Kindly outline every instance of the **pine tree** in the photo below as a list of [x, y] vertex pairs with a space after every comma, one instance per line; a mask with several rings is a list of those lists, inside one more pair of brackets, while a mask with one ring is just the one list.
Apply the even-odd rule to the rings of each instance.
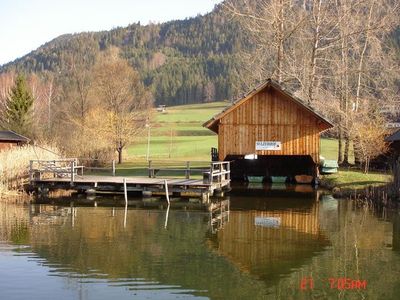
[[6, 102], [6, 106], [3, 118], [4, 127], [11, 130], [21, 134], [27, 134], [31, 133], [32, 111], [34, 99], [27, 85], [26, 78], [22, 75], [18, 75], [14, 86], [11, 90]]

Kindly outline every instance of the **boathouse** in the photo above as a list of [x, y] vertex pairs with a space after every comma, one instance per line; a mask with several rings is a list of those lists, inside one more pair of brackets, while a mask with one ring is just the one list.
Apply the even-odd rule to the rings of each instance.
[[291, 94], [275, 81], [269, 79], [202, 125], [218, 134], [218, 157], [220, 161], [231, 161], [231, 174], [233, 178], [243, 179], [247, 176], [262, 176], [266, 177], [279, 176], [287, 176], [291, 178], [297, 175], [303, 175], [316, 176], [320, 157], [320, 134], [334, 126], [326, 119], [303, 101]]
[[389, 157], [393, 160], [400, 158], [400, 130], [398, 130], [391, 135], [386, 138], [385, 141], [390, 143], [389, 147], [389, 151], [387, 155]]
[[10, 148], [14, 146], [24, 145], [28, 143], [31, 140], [26, 137], [16, 133], [13, 131], [8, 130], [6, 131], [0, 131], [0, 150], [6, 149]]

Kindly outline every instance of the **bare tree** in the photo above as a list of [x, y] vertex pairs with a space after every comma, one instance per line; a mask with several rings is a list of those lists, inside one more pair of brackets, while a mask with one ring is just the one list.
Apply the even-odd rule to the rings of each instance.
[[388, 145], [384, 141], [385, 136], [387, 136], [386, 121], [381, 115], [366, 109], [365, 111], [361, 112], [359, 111], [353, 121], [352, 131], [349, 135], [355, 142], [354, 151], [357, 152], [363, 166], [364, 173], [368, 173], [371, 160], [388, 151]]
[[252, 83], [255, 81], [260, 81], [268, 77], [275, 78], [278, 82], [282, 82], [286, 80], [285, 76], [288, 46], [288, 42], [294, 35], [305, 23], [306, 19], [300, 16], [297, 9], [293, 4], [293, 0], [269, 0], [271, 1], [249, 2], [240, 3], [236, 1], [227, 1], [223, 4], [232, 17], [236, 18], [249, 35], [251, 45], [248, 53], [242, 53], [243, 63], [244, 67], [248, 69], [251, 76], [245, 78]]
[[127, 62], [119, 57], [118, 53], [115, 49], [111, 49], [105, 56], [101, 58], [95, 67], [95, 90], [99, 100], [99, 104], [104, 107], [107, 112], [105, 120], [107, 121], [104, 130], [118, 153], [118, 162], [122, 164], [122, 152], [125, 147], [130, 144], [133, 140], [144, 127], [146, 118], [146, 114], [152, 103], [152, 98], [150, 93], [144, 89], [137, 73], [131, 68]]

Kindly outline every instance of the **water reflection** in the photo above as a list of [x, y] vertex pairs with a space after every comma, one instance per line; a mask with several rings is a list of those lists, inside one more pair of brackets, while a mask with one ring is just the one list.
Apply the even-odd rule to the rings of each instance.
[[[319, 203], [315, 200], [318, 195], [312, 189], [310, 193], [298, 195], [298, 198], [292, 198], [294, 193], [280, 190], [264, 190], [265, 197], [255, 197], [250, 193], [242, 193], [247, 190], [236, 190], [235, 194], [240, 196], [231, 198], [229, 223], [225, 224], [224, 228], [211, 237], [209, 245], [220, 255], [226, 258], [239, 269], [243, 272], [248, 273], [262, 280], [269, 285], [279, 280], [285, 274], [291, 273], [293, 269], [300, 267], [330, 244], [328, 239], [321, 230], [319, 220]], [[293, 205], [287, 205], [293, 201]]]
[[[380, 299], [398, 299], [400, 293], [399, 212], [378, 212], [349, 201], [339, 201], [313, 190], [306, 191], [267, 189], [253, 193], [257, 189], [244, 187], [235, 190], [223, 207], [212, 212], [165, 210], [138, 210], [108, 207], [63, 207], [40, 205], [22, 206], [0, 203], [0, 299], [51, 299], [50, 295], [63, 299], [144, 299], [206, 298], [215, 299], [289, 299], [332, 298], [355, 299], [363, 298]], [[368, 289], [359, 291], [341, 291], [330, 289], [326, 279], [342, 277], [368, 280]], [[298, 285], [305, 276], [314, 278], [315, 286], [313, 290], [302, 291]], [[21, 287], [21, 280], [28, 283]]]

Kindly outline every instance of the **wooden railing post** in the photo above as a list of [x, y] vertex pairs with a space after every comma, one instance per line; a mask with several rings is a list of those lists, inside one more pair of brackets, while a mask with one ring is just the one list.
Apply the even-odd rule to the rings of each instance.
[[149, 174], [148, 174], [150, 179], [151, 178], [153, 177], [152, 174], [152, 168], [151, 170], [152, 166], [152, 162], [150, 159], [148, 162], [148, 170]]
[[186, 164], [186, 168], [185, 175], [186, 179], [190, 179], [190, 161], [187, 161]]
[[213, 182], [213, 174], [214, 164], [215, 163], [211, 162], [210, 169], [209, 180], [209, 184], [212, 184]]
[[219, 163], [219, 171], [218, 182], [220, 183], [222, 182], [222, 178], [223, 174], [222, 176], [223, 167], [223, 163]]
[[71, 166], [71, 185], [73, 185], [75, 178], [75, 160], [72, 160], [70, 164]]

